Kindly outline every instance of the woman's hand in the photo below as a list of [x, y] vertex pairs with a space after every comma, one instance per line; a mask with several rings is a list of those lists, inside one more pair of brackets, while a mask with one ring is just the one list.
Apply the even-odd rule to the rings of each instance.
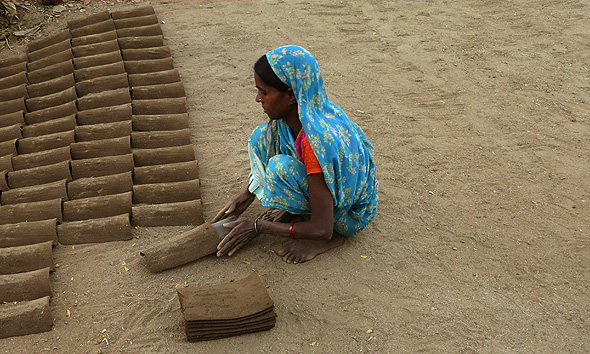
[[218, 251], [216, 256], [222, 256], [227, 253], [231, 257], [238, 249], [259, 235], [254, 227], [254, 220], [247, 218], [239, 218], [238, 220], [224, 224], [224, 227], [232, 228], [232, 229], [217, 246]]
[[222, 208], [215, 217], [212, 222], [214, 222], [233, 216], [239, 217], [252, 203], [255, 197], [255, 195], [249, 192], [247, 188], [237, 195]]

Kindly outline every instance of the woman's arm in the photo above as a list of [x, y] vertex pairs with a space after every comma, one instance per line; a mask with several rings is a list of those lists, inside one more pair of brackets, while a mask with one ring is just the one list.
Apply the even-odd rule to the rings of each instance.
[[227, 218], [231, 216], [240, 216], [252, 203], [255, 197], [255, 195], [250, 192], [248, 188], [247, 188], [237, 195], [222, 208], [215, 217], [212, 222], [215, 222]]
[[[311, 212], [309, 221], [297, 222], [292, 228], [293, 235], [296, 239], [317, 240], [330, 240], [332, 236], [334, 224], [334, 207], [332, 195], [325, 182], [323, 173], [316, 173], [308, 175], [308, 181], [309, 189], [308, 189]], [[289, 238], [290, 234], [289, 230], [290, 224], [280, 223], [263, 220], [259, 220], [257, 224], [258, 229], [261, 233], [272, 234]]]
[[[333, 210], [334, 206], [332, 196], [326, 184], [322, 173], [308, 174], [309, 195], [311, 211], [310, 219], [308, 221], [298, 222], [293, 225], [292, 233], [295, 239], [312, 240], [329, 240], [332, 238], [334, 221]], [[240, 248], [261, 233], [271, 234], [287, 238], [291, 238], [289, 229], [292, 224], [268, 221], [260, 219], [256, 222], [254, 219], [244, 218], [239, 219], [226, 225], [232, 229], [218, 245], [217, 257], [225, 254], [232, 255]], [[215, 217], [220, 219], [220, 215], [224, 215], [224, 209], [230, 210], [227, 206]], [[255, 221], [257, 230], [253, 229]]]

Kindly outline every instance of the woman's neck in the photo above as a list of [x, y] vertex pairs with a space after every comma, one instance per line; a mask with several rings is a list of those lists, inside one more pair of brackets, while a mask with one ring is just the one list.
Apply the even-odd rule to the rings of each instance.
[[296, 138], [300, 132], [302, 127], [302, 125], [298, 115], [298, 110], [294, 109], [285, 120], [285, 121], [290, 128], [292, 132], [294, 138]]

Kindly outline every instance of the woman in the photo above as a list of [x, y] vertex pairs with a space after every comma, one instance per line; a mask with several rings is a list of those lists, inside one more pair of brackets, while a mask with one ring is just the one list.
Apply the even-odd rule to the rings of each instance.
[[372, 220], [376, 212], [378, 183], [376, 179], [372, 146], [359, 126], [349, 120], [342, 110], [328, 100], [318, 63], [308, 51], [298, 46], [286, 46], [272, 50], [258, 60], [254, 67], [257, 92], [256, 101], [260, 103], [270, 121], [255, 128], [248, 142], [251, 170], [249, 186], [227, 203], [214, 218], [214, 222], [228, 217], [241, 215], [257, 196], [262, 205], [272, 210], [255, 219], [241, 218], [224, 226], [233, 228], [218, 246], [218, 257], [226, 253], [230, 256], [242, 246], [261, 233], [271, 234], [296, 240], [293, 244], [278, 253], [288, 263], [301, 263], [312, 259], [317, 255], [342, 244], [344, 238], [361, 230]]

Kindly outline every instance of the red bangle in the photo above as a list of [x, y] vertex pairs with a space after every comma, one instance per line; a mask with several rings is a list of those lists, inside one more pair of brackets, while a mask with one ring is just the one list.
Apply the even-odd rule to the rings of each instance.
[[291, 238], [295, 240], [296, 239], [293, 233], [293, 226], [294, 226], [296, 222], [292, 223], [289, 227], [289, 233]]

